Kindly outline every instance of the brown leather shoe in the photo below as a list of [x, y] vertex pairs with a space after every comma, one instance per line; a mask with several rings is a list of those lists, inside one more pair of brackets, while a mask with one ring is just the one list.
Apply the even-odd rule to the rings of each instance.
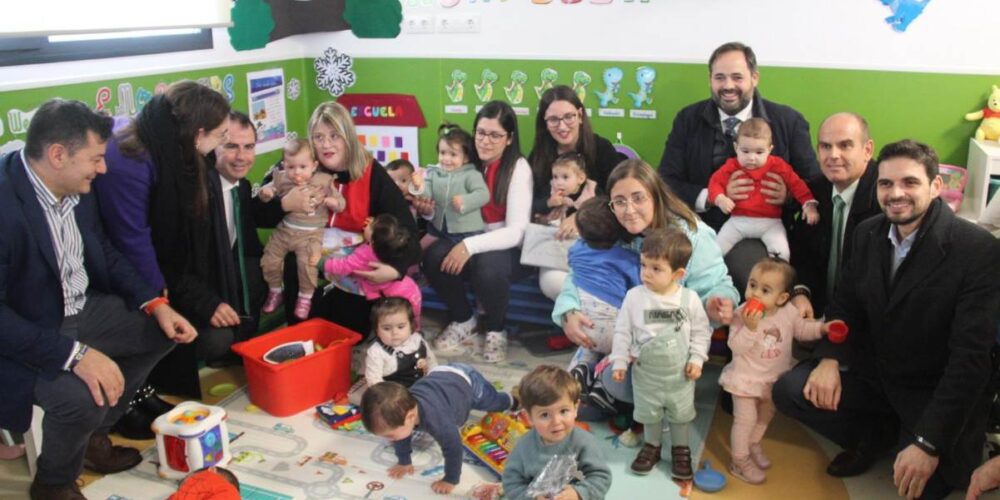
[[140, 452], [134, 448], [112, 445], [111, 441], [107, 434], [93, 434], [90, 438], [84, 459], [84, 468], [102, 474], [110, 474], [130, 469], [141, 463], [142, 459]]
[[691, 454], [689, 446], [673, 446], [671, 450], [672, 457], [671, 476], [676, 479], [685, 480], [693, 479], [693, 473], [691, 465]]
[[647, 443], [643, 445], [630, 467], [631, 471], [638, 475], [647, 475], [661, 459], [662, 446], [653, 446]]
[[29, 496], [31, 500], [86, 500], [86, 498], [81, 492], [75, 482], [68, 485], [56, 486], [45, 485], [38, 483], [36, 476], [29, 489]]

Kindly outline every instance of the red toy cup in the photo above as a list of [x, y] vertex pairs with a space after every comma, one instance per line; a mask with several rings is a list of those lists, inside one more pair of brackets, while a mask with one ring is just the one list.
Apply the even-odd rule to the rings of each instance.
[[845, 322], [840, 320], [836, 320], [831, 322], [828, 328], [828, 338], [832, 343], [839, 344], [845, 342], [847, 338], [849, 329]]
[[750, 298], [752, 299], [747, 300], [744, 306], [746, 312], [750, 313], [754, 313], [758, 312], [763, 313], [765, 309], [765, 307], [763, 303], [756, 299]]

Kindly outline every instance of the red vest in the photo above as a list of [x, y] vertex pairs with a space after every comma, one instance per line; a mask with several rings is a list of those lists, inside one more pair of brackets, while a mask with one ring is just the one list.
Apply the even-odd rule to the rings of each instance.
[[372, 163], [370, 160], [361, 177], [342, 184], [338, 182], [334, 183], [346, 200], [346, 209], [338, 214], [331, 214], [326, 227], [333, 227], [356, 233], [362, 233], [366, 220], [370, 215], [371, 181]]
[[496, 203], [493, 197], [494, 189], [499, 169], [500, 159], [499, 159], [485, 166], [485, 176], [490, 195], [490, 199], [488, 203], [481, 208], [481, 213], [485, 223], [488, 224], [505, 221], [506, 217], [506, 204], [501, 205]]

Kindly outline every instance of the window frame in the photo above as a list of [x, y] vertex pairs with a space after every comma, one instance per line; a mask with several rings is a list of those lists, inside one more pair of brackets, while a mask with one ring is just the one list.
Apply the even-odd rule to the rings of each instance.
[[168, 35], [61, 42], [51, 42], [47, 36], [0, 38], [0, 67], [110, 58], [210, 49], [214, 48], [212, 28], [202, 28], [197, 33], [174, 35]]

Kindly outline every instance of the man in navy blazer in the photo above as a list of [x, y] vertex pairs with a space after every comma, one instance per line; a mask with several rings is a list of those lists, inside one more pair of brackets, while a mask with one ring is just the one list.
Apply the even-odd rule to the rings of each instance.
[[83, 466], [103, 474], [129, 469], [142, 461], [137, 450], [112, 445], [106, 434], [155, 363], [169, 351], [175, 342], [188, 343], [197, 335], [191, 325], [141, 280], [103, 234], [94, 197], [87, 196], [92, 179], [106, 171], [104, 160], [105, 143], [111, 132], [111, 118], [94, 113], [81, 102], [53, 99], [40, 106], [29, 127], [25, 148], [0, 157], [0, 381], [0, 427], [19, 432], [28, 429], [34, 403], [46, 411], [42, 425], [44, 439], [30, 493], [31, 499], [84, 498], [75, 483]]

